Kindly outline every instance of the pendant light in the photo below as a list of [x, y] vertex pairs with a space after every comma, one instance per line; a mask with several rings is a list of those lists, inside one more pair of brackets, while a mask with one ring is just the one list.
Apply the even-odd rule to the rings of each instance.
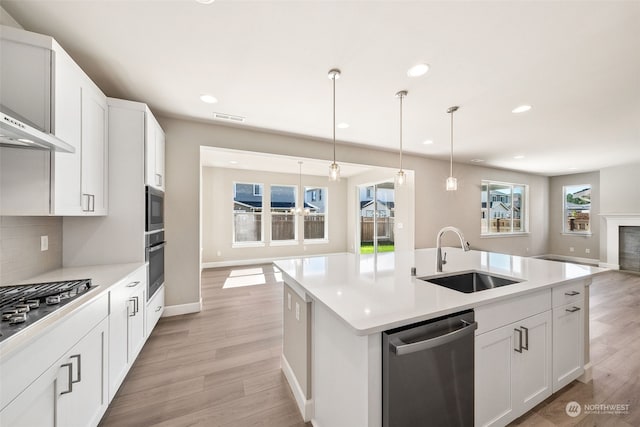
[[340, 168], [336, 161], [336, 138], [335, 134], [336, 130], [336, 126], [335, 119], [336, 115], [335, 92], [335, 84], [336, 80], [340, 77], [341, 73], [339, 69], [331, 69], [328, 73], [328, 78], [332, 80], [333, 84], [333, 162], [330, 166], [329, 175], [329, 181], [339, 181], [340, 177]]
[[302, 185], [302, 166], [303, 162], [302, 161], [298, 161], [299, 167], [299, 188], [301, 192], [302, 195], [303, 193], [302, 202], [302, 206], [294, 207], [296, 208], [291, 208], [290, 212], [293, 214], [301, 216], [305, 216], [310, 214], [310, 209], [308, 208], [304, 208], [304, 193]]
[[459, 106], [452, 106], [447, 109], [447, 113], [451, 115], [451, 130], [450, 132], [451, 136], [450, 159], [450, 172], [449, 176], [446, 181], [446, 191], [457, 191], [457, 179], [453, 175], [453, 113], [459, 109]]
[[402, 138], [402, 129], [403, 107], [403, 99], [407, 96], [408, 92], [405, 90], [396, 93], [395, 95], [400, 101], [400, 130], [399, 134], [400, 146], [400, 167], [398, 173], [396, 174], [395, 181], [396, 185], [401, 186], [405, 183], [406, 179], [406, 175], [403, 169], [402, 157], [403, 153]]

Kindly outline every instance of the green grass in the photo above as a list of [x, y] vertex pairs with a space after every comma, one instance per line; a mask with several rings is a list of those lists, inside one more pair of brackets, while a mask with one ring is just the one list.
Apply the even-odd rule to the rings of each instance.
[[[379, 244], [378, 247], [378, 253], [385, 252], [393, 252], [394, 250], [394, 244]], [[363, 254], [372, 254], [374, 249], [373, 245], [362, 245], [360, 248], [360, 253]]]

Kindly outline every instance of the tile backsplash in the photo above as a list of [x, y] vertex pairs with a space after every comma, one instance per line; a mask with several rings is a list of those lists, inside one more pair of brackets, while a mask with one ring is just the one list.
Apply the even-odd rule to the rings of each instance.
[[[32, 217], [0, 216], [0, 285], [4, 285], [27, 279], [31, 277], [62, 266], [62, 217]], [[41, 251], [41, 236], [48, 236], [48, 251]]]

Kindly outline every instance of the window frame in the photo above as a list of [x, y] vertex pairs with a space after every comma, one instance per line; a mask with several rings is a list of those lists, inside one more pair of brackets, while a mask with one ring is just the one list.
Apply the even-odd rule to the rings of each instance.
[[589, 205], [589, 227], [588, 231], [572, 231], [567, 229], [567, 209], [566, 202], [567, 204], [566, 195], [567, 197], [566, 189], [569, 187], [581, 187], [586, 188], [588, 187], [590, 191], [593, 191], [593, 184], [568, 184], [562, 186], [562, 235], [579, 236], [592, 236], [592, 208], [592, 201]]
[[[481, 182], [481, 215], [483, 211], [482, 204], [482, 200], [483, 187], [487, 187], [486, 194], [486, 209], [487, 231], [482, 231], [482, 215], [481, 218], [481, 224], [480, 237], [483, 238], [510, 237], [528, 235], [529, 233], [529, 185], [520, 183], [498, 181], [483, 179]], [[511, 225], [511, 231], [507, 232], [491, 232], [490, 223], [491, 219], [490, 215], [491, 211], [490, 206], [490, 185], [509, 186], [511, 191]], [[513, 231], [514, 210], [513, 197], [515, 187], [520, 187], [523, 189], [522, 202], [523, 206], [520, 211], [520, 218], [522, 230]]]
[[[231, 219], [232, 248], [253, 247], [265, 247], [265, 234], [264, 232], [265, 216], [264, 183], [260, 183], [239, 181], [232, 181], [232, 186], [233, 192], [231, 202], [232, 202]], [[236, 213], [235, 206], [237, 194], [236, 188], [238, 184], [245, 185], [252, 185], [252, 194], [256, 197], [255, 190], [256, 186], [262, 187], [262, 190], [259, 195], [261, 198], [261, 203], [262, 205], [260, 215], [261, 215], [260, 228], [260, 240], [248, 241], [236, 241]]]

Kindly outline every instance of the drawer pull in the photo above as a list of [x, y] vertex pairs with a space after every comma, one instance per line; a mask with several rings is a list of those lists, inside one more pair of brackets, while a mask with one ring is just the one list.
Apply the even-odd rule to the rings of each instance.
[[576, 312], [580, 310], [580, 307], [575, 307], [575, 306], [570, 309], [569, 308], [565, 309], [566, 311], [571, 313]]
[[515, 351], [521, 353], [522, 353], [523, 346], [522, 345], [522, 330], [518, 328], [516, 328], [513, 330], [517, 333], [518, 333], [519, 338], [518, 339], [518, 347], [514, 348]]
[[134, 281], [136, 282], [132, 282], [125, 286], [128, 287], [135, 287], [140, 284], [140, 281]]
[[568, 296], [573, 296], [578, 295], [581, 293], [577, 291], [572, 291], [570, 292], [565, 292], [565, 295]]
[[81, 382], [81, 354], [76, 354], [78, 355], [74, 355], [70, 356], [70, 359], [77, 359], [77, 380], [72, 380], [71, 383], [77, 383]]
[[59, 394], [62, 395], [70, 393], [73, 391], [73, 387], [72, 368], [73, 363], [66, 363], [61, 365], [61, 368], [67, 367], [68, 369], [68, 390], [64, 391], [63, 391]]
[[161, 310], [162, 308], [162, 306], [158, 306], [155, 310], [155, 312], [157, 312]]

